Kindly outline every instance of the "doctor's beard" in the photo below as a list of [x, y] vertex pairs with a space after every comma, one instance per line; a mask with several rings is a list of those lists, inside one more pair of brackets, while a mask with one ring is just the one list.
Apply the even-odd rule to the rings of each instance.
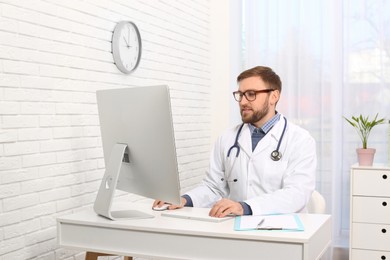
[[[264, 103], [260, 110], [252, 110], [254, 109], [247, 106], [245, 106], [241, 107], [240, 110], [241, 116], [243, 123], [247, 123], [254, 124], [264, 118], [269, 112], [268, 102], [268, 98], [267, 98]], [[245, 116], [243, 112], [243, 108], [244, 109], [250, 108], [253, 113], [250, 115]]]

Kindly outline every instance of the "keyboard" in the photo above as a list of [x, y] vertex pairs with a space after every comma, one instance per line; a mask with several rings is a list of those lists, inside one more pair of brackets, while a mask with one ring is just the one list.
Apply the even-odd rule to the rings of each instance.
[[234, 218], [234, 216], [228, 216], [221, 218], [212, 217], [208, 215], [210, 210], [210, 208], [202, 208], [184, 207], [184, 208], [173, 210], [167, 210], [161, 213], [161, 216], [168, 217], [180, 218], [185, 219], [202, 221], [211, 222], [221, 222]]

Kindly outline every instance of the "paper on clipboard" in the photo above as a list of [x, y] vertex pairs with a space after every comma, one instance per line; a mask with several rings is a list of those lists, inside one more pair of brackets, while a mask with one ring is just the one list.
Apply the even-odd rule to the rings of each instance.
[[304, 229], [303, 225], [298, 215], [294, 214], [278, 214], [276, 215], [249, 216], [240, 216], [236, 217], [235, 222], [235, 230], [271, 230], [292, 231], [303, 231]]

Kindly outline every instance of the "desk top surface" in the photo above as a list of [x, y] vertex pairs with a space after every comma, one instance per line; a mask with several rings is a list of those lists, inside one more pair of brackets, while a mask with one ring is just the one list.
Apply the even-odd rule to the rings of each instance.
[[[286, 241], [300, 243], [308, 243], [310, 239], [322, 226], [331, 221], [331, 216], [323, 214], [299, 214], [305, 230], [296, 232], [274, 231], [234, 231], [234, 218], [218, 223], [188, 219], [183, 219], [161, 216], [161, 212], [151, 210], [151, 203], [140, 203], [130, 203], [133, 209], [139, 210], [155, 216], [154, 218], [142, 219], [120, 220], [110, 220], [98, 215], [91, 209], [68, 215], [62, 216], [57, 218], [57, 222], [61, 225], [66, 225], [68, 224], [116, 229], [127, 230], [135, 230], [175, 234], [186, 234], [196, 236], [223, 237], [228, 238], [257, 240], [278, 241]], [[199, 209], [207, 214], [210, 209]], [[117, 209], [123, 209], [122, 205]]]

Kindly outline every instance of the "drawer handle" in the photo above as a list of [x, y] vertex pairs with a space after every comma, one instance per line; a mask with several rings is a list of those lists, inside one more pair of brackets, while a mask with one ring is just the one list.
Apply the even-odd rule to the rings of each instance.
[[382, 177], [383, 179], [387, 179], [387, 175], [385, 173]]
[[385, 202], [382, 202], [382, 204], [383, 206], [387, 206], [387, 202], [383, 201]]
[[383, 232], [381, 233], [386, 233], [388, 231], [385, 229], [380, 230]]
[[382, 255], [381, 258], [382, 260], [386, 260], [386, 256]]

